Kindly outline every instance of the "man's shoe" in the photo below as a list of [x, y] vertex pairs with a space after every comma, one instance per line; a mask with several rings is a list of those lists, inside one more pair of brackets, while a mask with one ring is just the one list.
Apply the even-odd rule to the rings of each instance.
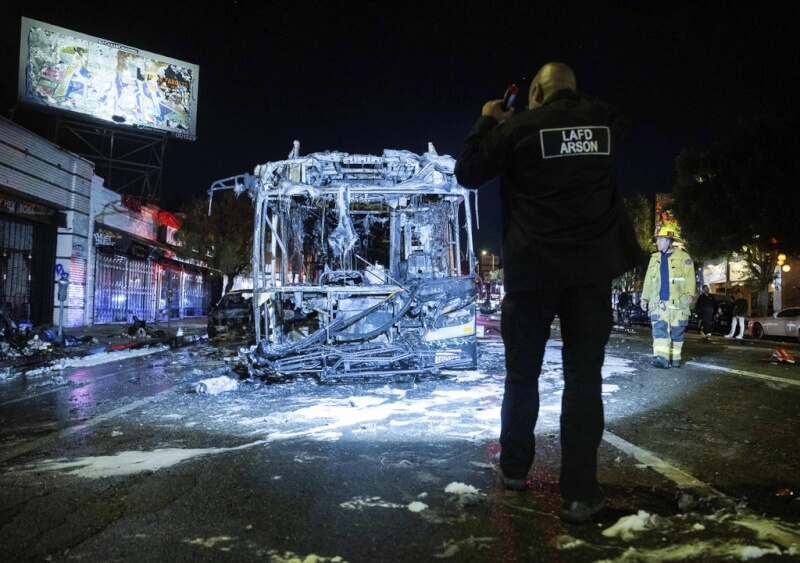
[[503, 477], [503, 485], [507, 491], [524, 491], [528, 490], [528, 482], [524, 479], [513, 479], [510, 477], [506, 477], [504, 473], [501, 470], [500, 473]]
[[666, 358], [659, 356], [654, 356], [651, 362], [654, 367], [665, 369], [670, 367], [670, 362]]
[[671, 363], [671, 367], [676, 368], [681, 368], [681, 360], [679, 359], [673, 359]]
[[734, 336], [730, 335], [725, 335], [724, 338], [731, 338]]
[[525, 479], [525, 476], [521, 479], [515, 479], [512, 477], [507, 477], [502, 467], [498, 466], [497, 468], [500, 472], [500, 475], [503, 479], [503, 485], [507, 490], [512, 491], [524, 491], [528, 489], [528, 483]]
[[739, 336], [737, 337], [735, 338], [737, 339], [743, 339], [743, 336]]
[[580, 501], [563, 501], [559, 514], [560, 519], [565, 522], [575, 524], [580, 524], [588, 522], [590, 518], [604, 508], [605, 504], [605, 500], [601, 498], [599, 502], [587, 504]]

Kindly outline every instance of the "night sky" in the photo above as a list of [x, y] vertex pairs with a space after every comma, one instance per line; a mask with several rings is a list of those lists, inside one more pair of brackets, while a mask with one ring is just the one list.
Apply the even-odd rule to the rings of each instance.
[[[669, 192], [674, 178], [674, 158], [683, 146], [704, 145], [741, 118], [763, 110], [797, 116], [800, 3], [789, 1], [754, 3], [707, 1], [460, 2], [452, 1], [217, 1], [208, 8], [205, 2], [49, 2], [12, 0], [3, 4], [0, 20], [1, 57], [0, 108], [7, 117], [16, 100], [20, 21], [22, 16], [199, 65], [198, 141], [168, 141], [160, 205], [167, 208], [181, 196], [201, 196], [216, 179], [253, 171], [256, 164], [286, 158], [294, 140], [300, 140], [301, 154], [326, 150], [380, 155], [385, 147], [423, 153], [431, 141], [439, 153], [455, 156], [485, 101], [501, 97], [508, 83], [518, 82], [527, 93], [528, 81], [540, 66], [551, 59], [568, 63], [576, 70], [579, 89], [615, 104], [632, 118], [635, 128], [618, 154], [619, 185], [623, 194]], [[494, 182], [479, 194], [481, 229], [476, 232], [476, 249], [499, 253], [497, 186]]]

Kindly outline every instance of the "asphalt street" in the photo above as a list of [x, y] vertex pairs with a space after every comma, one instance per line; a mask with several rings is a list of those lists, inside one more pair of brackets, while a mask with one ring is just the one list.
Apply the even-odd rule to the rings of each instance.
[[659, 370], [649, 365], [650, 337], [647, 328], [616, 329], [608, 346], [604, 377], [606, 434], [600, 450], [600, 474], [609, 504], [589, 525], [566, 525], [557, 518], [561, 376], [559, 328], [555, 325], [540, 382], [541, 412], [537, 430], [537, 459], [529, 475], [530, 491], [507, 493], [497, 479], [496, 460], [504, 372], [501, 341], [481, 340], [479, 369], [422, 379], [325, 383], [303, 378], [272, 385], [244, 379], [220, 394], [199, 393], [196, 383], [231, 377], [238, 342], [222, 341], [134, 356], [122, 351], [110, 362], [0, 380], [0, 552], [11, 561], [521, 561], [726, 561], [735, 560], [788, 561], [800, 558], [800, 439], [799, 434], [800, 365], [773, 362], [772, 351], [782, 345], [799, 356], [797, 343], [734, 341], [687, 336], [682, 369]]

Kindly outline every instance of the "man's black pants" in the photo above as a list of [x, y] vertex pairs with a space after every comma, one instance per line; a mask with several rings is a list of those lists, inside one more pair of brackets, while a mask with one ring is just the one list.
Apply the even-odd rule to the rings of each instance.
[[564, 378], [561, 417], [561, 436], [562, 458], [560, 481], [561, 497], [567, 500], [595, 501], [602, 493], [597, 481], [597, 452], [604, 428], [601, 369], [612, 323], [610, 282], [587, 286], [506, 293], [502, 305], [501, 328], [506, 357], [506, 380], [501, 416], [501, 467], [507, 478], [525, 478], [534, 460], [535, 448], [534, 428], [538, 417], [539, 405], [538, 380], [552, 321], [558, 314], [563, 344], [562, 355]]
[[702, 330], [703, 334], [708, 335], [712, 334], [713, 324], [713, 309], [711, 308], [701, 310], [702, 321], [703, 325]]

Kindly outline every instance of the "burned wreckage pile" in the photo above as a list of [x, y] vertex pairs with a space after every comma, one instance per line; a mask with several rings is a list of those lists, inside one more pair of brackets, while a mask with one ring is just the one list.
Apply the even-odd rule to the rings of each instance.
[[351, 377], [434, 374], [444, 369], [471, 369], [477, 366], [476, 311], [477, 290], [471, 228], [470, 192], [456, 183], [453, 157], [438, 155], [432, 146], [421, 156], [405, 151], [387, 150], [380, 156], [325, 152], [300, 156], [297, 141], [288, 159], [257, 166], [255, 172], [217, 181], [211, 186], [210, 195], [220, 189], [234, 189], [241, 198], [246, 191], [255, 204], [253, 269], [256, 345], [240, 352], [240, 367], [246, 367], [248, 375], [269, 380], [311, 374], [323, 380]]

